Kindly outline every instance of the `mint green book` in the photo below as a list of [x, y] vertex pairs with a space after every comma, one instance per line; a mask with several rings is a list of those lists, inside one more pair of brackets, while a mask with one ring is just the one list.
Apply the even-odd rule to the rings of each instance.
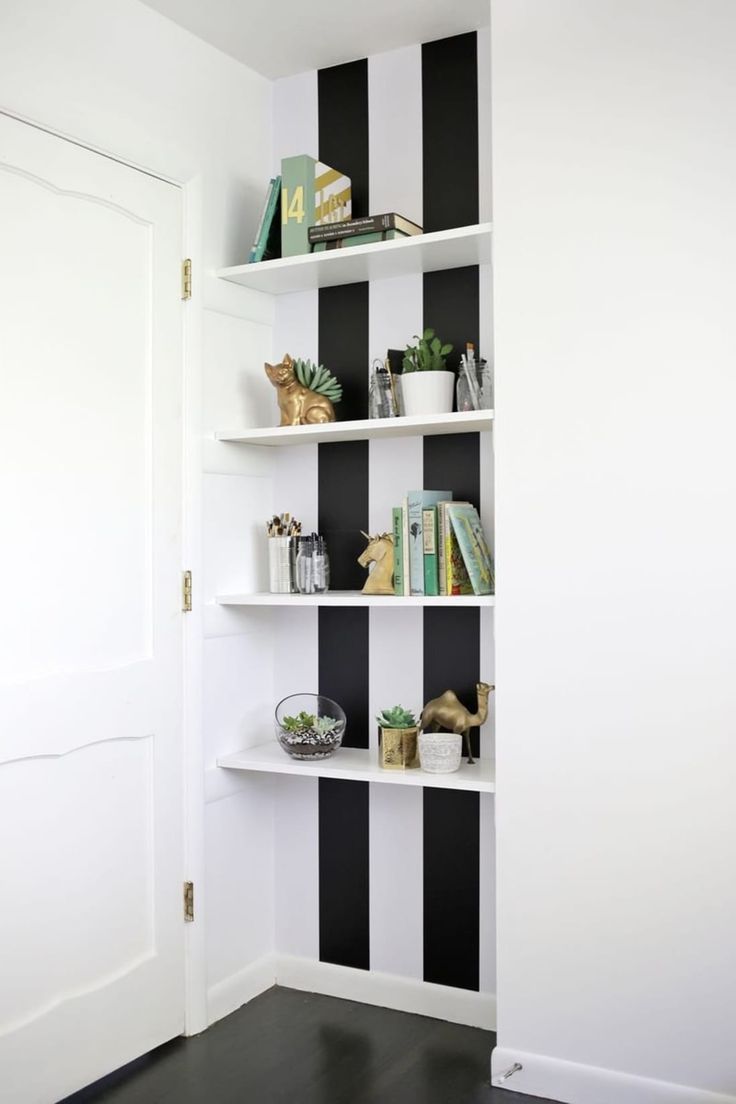
[[407, 497], [408, 507], [409, 569], [409, 586], [405, 592], [414, 595], [424, 595], [424, 555], [422, 514], [423, 510], [445, 500], [452, 499], [452, 492], [447, 490], [439, 491], [418, 490], [409, 492]]
[[280, 201], [281, 177], [277, 176], [271, 180], [266, 202], [259, 226], [257, 236], [249, 256], [249, 263], [256, 263], [264, 259], [274, 220], [277, 215], [277, 209]]
[[330, 251], [389, 240], [403, 239], [409, 236], [397, 230], [389, 230], [382, 232], [372, 232], [354, 235], [340, 239], [318, 242], [311, 247], [313, 252]]
[[403, 565], [403, 512], [400, 506], [392, 509], [392, 520], [394, 543], [394, 591], [396, 595], [403, 596], [404, 592]]
[[423, 540], [424, 562], [424, 594], [430, 596], [435, 596], [439, 594], [438, 544], [438, 510], [436, 505], [423, 509]]
[[305, 254], [311, 251], [308, 236], [309, 228], [351, 218], [352, 211], [350, 178], [340, 171], [306, 155], [283, 158], [281, 165], [281, 244], [283, 257]]
[[474, 593], [478, 595], [493, 594], [495, 584], [492, 558], [477, 510], [472, 505], [465, 503], [451, 503], [445, 508]]

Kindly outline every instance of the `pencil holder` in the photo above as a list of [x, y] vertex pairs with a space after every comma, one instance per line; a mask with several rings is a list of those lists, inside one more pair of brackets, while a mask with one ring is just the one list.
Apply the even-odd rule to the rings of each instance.
[[295, 593], [295, 540], [291, 537], [268, 537], [269, 571], [269, 588], [271, 593]]

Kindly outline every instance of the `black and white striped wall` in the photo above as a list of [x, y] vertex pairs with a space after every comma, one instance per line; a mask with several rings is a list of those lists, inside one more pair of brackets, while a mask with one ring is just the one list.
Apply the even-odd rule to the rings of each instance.
[[[443, 1014], [488, 1025], [493, 1022], [495, 975], [493, 798], [475, 793], [327, 780], [279, 779], [276, 803], [276, 951], [299, 972], [312, 963], [336, 991], [352, 995], [347, 979], [367, 970], [387, 1003]], [[474, 32], [279, 81], [275, 87], [275, 169], [283, 156], [309, 152], [352, 177], [354, 216], [395, 210], [433, 231], [490, 220], [490, 46], [487, 32]], [[282, 694], [316, 688], [342, 703], [349, 717], [347, 746], [376, 747], [375, 712], [398, 702], [417, 710], [431, 697], [451, 686], [474, 708], [476, 680], [494, 681], [492, 609], [328, 608], [317, 610], [275, 610], [276, 692]], [[493, 523], [493, 473], [490, 434], [332, 444], [277, 451], [276, 506], [297, 513], [328, 537], [335, 589], [360, 589], [365, 575], [355, 562], [364, 544], [358, 532], [389, 529], [392, 509], [410, 488], [447, 488], [479, 505], [489, 533]], [[427, 324], [459, 350], [470, 339], [488, 354], [492, 339], [490, 271], [483, 266], [357, 284], [278, 298], [273, 352], [318, 358], [337, 372], [345, 388], [339, 418], [367, 417], [368, 365], [389, 347], [400, 348]], [[492, 718], [474, 740], [484, 756], [492, 752]]]

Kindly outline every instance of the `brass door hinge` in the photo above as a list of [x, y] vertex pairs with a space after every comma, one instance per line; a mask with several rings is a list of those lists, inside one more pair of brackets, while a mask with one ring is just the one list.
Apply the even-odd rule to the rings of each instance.
[[189, 300], [192, 296], [192, 263], [191, 259], [186, 259], [182, 261], [181, 279], [181, 296], [182, 300]]
[[192, 612], [192, 573], [189, 569], [183, 572], [182, 581], [182, 612]]
[[184, 905], [184, 918], [185, 922], [194, 922], [194, 891], [193, 882], [189, 881], [184, 883], [183, 901]]

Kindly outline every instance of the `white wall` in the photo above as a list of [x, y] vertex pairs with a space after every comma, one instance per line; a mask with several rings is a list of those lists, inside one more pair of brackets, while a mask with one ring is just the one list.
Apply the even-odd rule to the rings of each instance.
[[736, 285], [736, 7], [731, 0], [494, 0], [492, 35], [497, 402], [498, 894], [498, 1070], [521, 1061], [508, 1087], [568, 1101], [706, 1101], [706, 1089], [736, 1099], [736, 802], [736, 576], [736, 369], [733, 290]]
[[[258, 708], [256, 686], [271, 709], [271, 658], [260, 625], [201, 604], [219, 589], [246, 587], [248, 554], [264, 501], [270, 502], [270, 472], [245, 450], [229, 449], [206, 439], [215, 430], [264, 420], [247, 380], [270, 357], [272, 306], [266, 299], [213, 278], [212, 267], [244, 261], [254, 233], [271, 164], [272, 84], [134, 0], [0, 0], [0, 108], [169, 178], [193, 183], [187, 192], [188, 220], [181, 253], [194, 259], [194, 299], [187, 306], [189, 352], [187, 410], [192, 445], [187, 472], [190, 491], [190, 537], [184, 560], [194, 571], [195, 612], [188, 617], [190, 718], [187, 747], [192, 790], [190, 846], [201, 825], [204, 850], [191, 846], [186, 875], [194, 878], [197, 922], [186, 931], [195, 952], [189, 979], [189, 1030], [199, 1030], [209, 1016], [229, 1011], [227, 981], [272, 948], [273, 873], [270, 790], [265, 785], [243, 800], [242, 787], [217, 786], [215, 755], [242, 746]], [[209, 802], [204, 813], [198, 726], [202, 710]], [[199, 455], [204, 400], [204, 456]], [[262, 902], [254, 914], [252, 896]], [[203, 694], [197, 680], [204, 669]]]

